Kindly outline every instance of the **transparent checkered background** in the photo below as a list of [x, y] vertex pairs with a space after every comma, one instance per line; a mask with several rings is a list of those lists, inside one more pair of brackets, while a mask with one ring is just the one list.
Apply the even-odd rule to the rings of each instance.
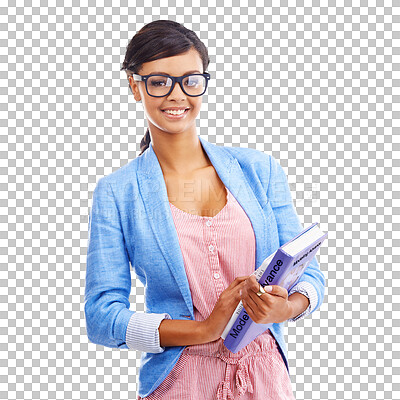
[[[256, 1], [203, 2], [171, 1], [32, 1], [8, 1], [8, 7], [0, 7], [1, 83], [1, 286], [1, 399], [136, 399], [140, 352], [106, 348], [88, 342], [84, 316], [84, 293], [89, 209], [96, 182], [138, 156], [140, 141], [147, 127], [143, 109], [129, 93], [125, 72], [119, 72], [128, 40], [145, 24], [156, 19], [174, 19], [196, 32], [209, 49], [211, 82], [198, 119], [198, 134], [214, 144], [255, 148], [275, 155], [287, 173], [298, 213], [306, 226], [317, 220], [329, 236], [318, 257], [328, 282], [323, 307], [304, 320], [286, 326], [292, 384], [297, 399], [399, 399], [399, 322], [399, 252], [400, 1], [264, 1], [265, 7], [256, 7]], [[132, 272], [131, 310], [144, 311], [144, 289]]]

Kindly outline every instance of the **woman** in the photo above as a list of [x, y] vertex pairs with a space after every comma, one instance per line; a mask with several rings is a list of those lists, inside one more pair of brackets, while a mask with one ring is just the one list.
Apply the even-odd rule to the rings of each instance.
[[[122, 69], [126, 71], [130, 88], [136, 101], [142, 102], [149, 127], [141, 143], [141, 155], [110, 175], [99, 180], [95, 189], [89, 221], [89, 232], [85, 300], [85, 312], [88, 338], [91, 342], [109, 347], [131, 348], [142, 352], [139, 380], [139, 399], [293, 399], [283, 333], [283, 323], [304, 317], [319, 308], [323, 300], [325, 279], [315, 258], [310, 264], [301, 280], [289, 293], [282, 287], [272, 285], [272, 292], [263, 294], [254, 277], [249, 277], [268, 255], [303, 230], [294, 208], [285, 174], [275, 158], [253, 149], [215, 146], [197, 135], [196, 120], [210, 76], [206, 71], [209, 63], [207, 49], [194, 32], [173, 21], [159, 20], [147, 24], [133, 38], [128, 45]], [[253, 321], [260, 323], [274, 323], [271, 328], [237, 353], [229, 352], [220, 337], [240, 299]], [[131, 285], [130, 264], [145, 287], [146, 313], [129, 311]]]

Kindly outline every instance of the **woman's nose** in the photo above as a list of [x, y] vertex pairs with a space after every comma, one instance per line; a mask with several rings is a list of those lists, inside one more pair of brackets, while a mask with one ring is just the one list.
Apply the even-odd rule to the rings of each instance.
[[168, 97], [174, 97], [172, 98], [178, 97], [182, 98], [186, 97], [186, 95], [183, 91], [179, 83], [180, 82], [175, 82], [174, 86], [171, 92]]

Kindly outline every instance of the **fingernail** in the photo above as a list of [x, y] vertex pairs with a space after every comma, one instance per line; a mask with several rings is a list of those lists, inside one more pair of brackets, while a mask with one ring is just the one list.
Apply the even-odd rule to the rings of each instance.
[[270, 286], [265, 286], [264, 289], [266, 292], [271, 292], [272, 291], [272, 287]]

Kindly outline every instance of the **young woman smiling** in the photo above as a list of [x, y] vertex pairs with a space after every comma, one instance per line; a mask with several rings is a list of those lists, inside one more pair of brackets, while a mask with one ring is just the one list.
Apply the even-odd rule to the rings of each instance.
[[[252, 273], [267, 256], [302, 230], [283, 170], [273, 157], [253, 149], [212, 145], [197, 134], [196, 121], [210, 78], [207, 68], [210, 60], [205, 46], [194, 33], [175, 21], [159, 20], [145, 25], [128, 44], [122, 69], [126, 71], [130, 88], [136, 101], [142, 102], [148, 125], [138, 157], [108, 176], [100, 179], [93, 194], [93, 203], [90, 215], [85, 300], [85, 311], [88, 337], [91, 342], [109, 347], [128, 348], [143, 352], [139, 375], [139, 399], [293, 399], [282, 323], [299, 320], [319, 308], [323, 301], [325, 280], [315, 258], [308, 266], [303, 278], [289, 293], [284, 288], [274, 285], [271, 292], [262, 293]], [[240, 300], [251, 318], [258, 323], [273, 323], [273, 326], [237, 353], [231, 353], [224, 345], [220, 336]], [[146, 312], [130, 311], [131, 272], [130, 265], [145, 287]]]

